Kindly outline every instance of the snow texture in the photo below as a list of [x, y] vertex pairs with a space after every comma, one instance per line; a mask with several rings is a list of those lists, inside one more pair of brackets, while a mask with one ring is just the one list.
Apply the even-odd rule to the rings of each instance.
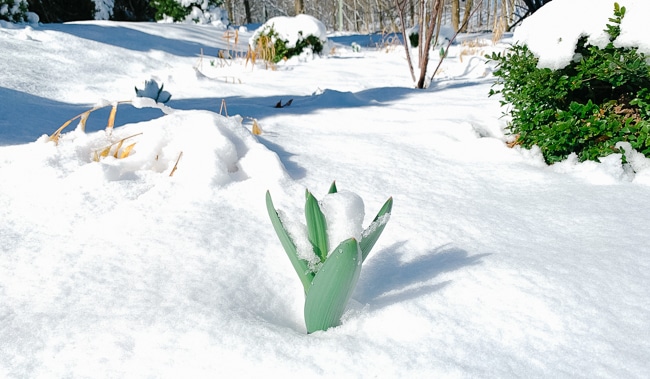
[[[650, 378], [650, 276], [648, 218], [650, 211], [650, 160], [625, 148], [626, 166], [616, 154], [598, 163], [571, 160], [547, 167], [537, 150], [506, 147], [499, 98], [488, 97], [493, 68], [481, 57], [506, 48], [507, 43], [491, 44], [489, 35], [459, 35], [482, 49], [470, 58], [461, 43], [452, 46], [429, 90], [414, 90], [402, 50], [378, 47], [381, 36], [341, 34], [330, 37], [336, 52], [307, 62], [286, 61], [273, 70], [219, 57], [220, 49], [246, 53], [251, 33], [240, 29], [239, 46], [225, 39], [223, 29], [205, 25], [97, 21], [38, 25], [0, 24], [0, 73], [0, 309], [0, 378], [209, 378], [218, 377], [399, 378], [521, 377], [532, 378]], [[365, 227], [389, 195], [395, 199], [390, 221], [366, 261], [341, 326], [307, 336], [303, 316], [304, 291], [269, 221], [264, 196], [268, 189], [283, 217], [303, 223], [305, 188], [322, 200], [331, 181], [363, 198]], [[571, 1], [553, 0], [521, 28], [555, 39], [572, 40], [578, 32], [561, 14], [574, 10]], [[135, 96], [133, 88], [153, 78], [173, 96], [166, 105]], [[613, 8], [578, 1], [582, 20], [596, 17], [599, 30]], [[47, 137], [70, 119], [97, 105], [107, 105], [89, 114], [84, 132], [73, 120], [56, 144]], [[644, 31], [644, 17], [634, 17], [637, 2], [629, 1], [626, 30]], [[341, 215], [351, 220], [362, 212], [357, 198]], [[112, 106], [119, 101], [113, 130], [105, 130]], [[547, 61], [559, 61], [565, 50], [543, 51]], [[648, 33], [625, 35], [647, 45]], [[250, 133], [254, 118], [262, 129], [261, 136]], [[129, 136], [115, 158], [116, 142]], [[291, 100], [292, 106], [278, 109], [274, 104]], [[122, 158], [123, 149], [134, 142], [133, 150]], [[111, 154], [94, 160], [109, 145]], [[535, 24], [547, 16], [554, 22]]]

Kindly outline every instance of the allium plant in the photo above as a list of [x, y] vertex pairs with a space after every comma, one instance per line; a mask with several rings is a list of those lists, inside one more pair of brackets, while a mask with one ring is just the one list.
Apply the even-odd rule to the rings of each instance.
[[[305, 294], [304, 315], [307, 332], [323, 331], [339, 324], [348, 302], [355, 287], [364, 261], [381, 234], [390, 216], [393, 200], [389, 198], [369, 226], [356, 237], [351, 237], [341, 241], [330, 241], [331, 230], [337, 226], [332, 225], [328, 227], [326, 218], [317, 199], [308, 191], [306, 192], [305, 215], [307, 236], [296, 236], [308, 239], [316, 262], [313, 262], [298, 251], [299, 241], [294, 240], [285, 226], [273, 204], [270, 194], [267, 190], [266, 198], [267, 210], [278, 237], [303, 285]], [[338, 192], [334, 182], [329, 191], [330, 195]], [[329, 246], [335, 246], [332, 250]]]

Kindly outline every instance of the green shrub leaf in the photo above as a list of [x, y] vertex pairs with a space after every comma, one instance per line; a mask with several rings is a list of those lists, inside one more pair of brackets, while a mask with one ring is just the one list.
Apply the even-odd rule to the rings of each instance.
[[649, 151], [650, 145], [640, 129], [650, 121], [650, 67], [646, 56], [635, 47], [616, 47], [613, 42], [620, 34], [620, 24], [626, 13], [625, 7], [615, 4], [614, 15], [605, 29], [611, 42], [604, 47], [590, 45], [588, 35], [579, 38], [574, 53], [576, 58], [565, 67], [557, 70], [537, 67], [538, 60], [526, 45], [514, 45], [504, 54], [492, 54], [489, 58], [497, 63], [495, 89], [490, 90], [489, 95], [502, 95], [501, 105], [509, 107], [507, 114], [511, 119], [507, 129], [515, 139], [515, 143], [525, 148], [539, 147], [547, 163], [551, 164], [565, 159], [574, 152], [580, 161], [595, 160], [619, 151], [616, 147], [617, 142], [629, 142], [634, 149], [640, 152]]

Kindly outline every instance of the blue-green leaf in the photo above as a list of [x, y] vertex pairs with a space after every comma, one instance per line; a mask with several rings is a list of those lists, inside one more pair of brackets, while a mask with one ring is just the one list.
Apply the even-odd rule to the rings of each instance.
[[362, 254], [362, 263], [366, 259], [369, 253], [383, 231], [392, 210], [393, 200], [391, 196], [384, 204], [373, 221], [366, 230], [362, 233], [362, 237], [359, 243]]
[[306, 195], [305, 214], [308, 234], [308, 238], [312, 245], [315, 254], [319, 257], [321, 262], [324, 262], [327, 256], [328, 250], [328, 238], [325, 218], [315, 197], [308, 191], [306, 191]]
[[336, 183], [337, 182], [333, 181], [329, 189], [328, 193], [330, 194], [335, 193], [337, 192], [337, 188]]
[[273, 204], [269, 190], [266, 194], [266, 201], [267, 209], [270, 219], [283, 247], [300, 279], [304, 288], [306, 294], [309, 290], [311, 283], [314, 278], [314, 273], [310, 271], [306, 261], [299, 258], [296, 247], [282, 223]]
[[330, 255], [315, 276], [305, 301], [304, 314], [307, 332], [310, 333], [338, 325], [357, 282], [361, 268], [361, 251], [355, 238], [350, 238], [337, 246]]

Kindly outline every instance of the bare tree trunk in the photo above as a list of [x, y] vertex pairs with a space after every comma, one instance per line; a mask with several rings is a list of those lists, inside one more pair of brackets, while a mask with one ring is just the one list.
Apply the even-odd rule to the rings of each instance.
[[249, 0], [243, 0], [245, 10], [246, 22], [251, 25], [252, 21], [250, 6]]
[[[425, 39], [426, 25], [427, 16], [426, 13], [426, 0], [420, 0], [420, 18], [418, 21], [419, 28], [418, 35], [418, 58], [422, 57], [423, 53], [423, 48]], [[422, 60], [418, 60], [418, 68], [420, 68], [422, 64]]]
[[[420, 57], [420, 76], [416, 86], [416, 88], [421, 89], [425, 88], [425, 83], [430, 47], [433, 36], [435, 30], [439, 30], [440, 25], [436, 25], [438, 18], [439, 13], [441, 12], [443, 1], [441, 0], [435, 0], [431, 10], [430, 18], [428, 24], [426, 32], [426, 37], [425, 48], [420, 51], [423, 51], [423, 56]], [[423, 33], [422, 29], [420, 32]]]
[[405, 10], [408, 0], [395, 0], [395, 4], [398, 11], [398, 14], [402, 21], [400, 24], [400, 26], [404, 42], [404, 46], [408, 65], [413, 82], [415, 82], [415, 77], [414, 70], [410, 53], [410, 49], [408, 41], [408, 36], [406, 32], [406, 26], [404, 21], [405, 19]]
[[[456, 32], [449, 41], [446, 49], [444, 54], [439, 61], [438, 64], [433, 72], [430, 80], [432, 81], [434, 77], [441, 65], [443, 61], [447, 54], [449, 48], [453, 42], [456, 38], [459, 32]], [[467, 23], [473, 16], [480, 8], [482, 6], [483, 0], [479, 0], [477, 6], [471, 11], [469, 16], [465, 19], [465, 23]], [[461, 28], [463, 28], [463, 25], [461, 25]]]
[[470, 13], [473, 6], [473, 0], [466, 0], [465, 2], [465, 6], [462, 25], [459, 29], [461, 33], [466, 33], [468, 28], [469, 22]]
[[459, 12], [460, 14], [460, 9], [459, 0], [452, 0], [451, 3], [451, 20], [454, 31], [458, 31], [459, 29], [460, 19]]
[[296, 15], [304, 13], [305, 6], [304, 4], [304, 0], [295, 0], [295, 11]]
[[234, 20], [233, 7], [232, 0], [227, 0], [223, 3], [225, 3], [228, 15], [228, 17], [231, 23], [236, 23], [236, 20]]

